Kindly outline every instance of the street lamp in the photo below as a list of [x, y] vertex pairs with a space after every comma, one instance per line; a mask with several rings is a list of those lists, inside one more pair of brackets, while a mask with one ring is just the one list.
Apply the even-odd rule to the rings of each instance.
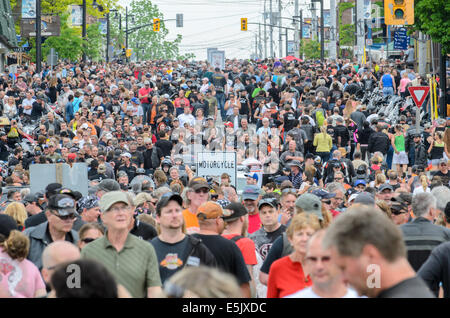
[[321, 28], [320, 32], [321, 40], [321, 61], [325, 60], [324, 59], [324, 9], [323, 0], [310, 0], [313, 2], [320, 2], [320, 6], [321, 6], [320, 10]]

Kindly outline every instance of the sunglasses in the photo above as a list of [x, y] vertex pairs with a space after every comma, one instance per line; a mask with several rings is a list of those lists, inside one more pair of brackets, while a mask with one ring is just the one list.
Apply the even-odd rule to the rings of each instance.
[[283, 189], [282, 192], [283, 193], [292, 193], [296, 194], [297, 192], [297, 190], [293, 188], [285, 188], [287, 189]]
[[76, 216], [74, 213], [68, 214], [70, 215], [63, 216], [57, 213], [53, 213], [52, 211], [52, 214], [56, 216], [60, 219], [64, 221], [67, 220], [73, 220], [77, 217]]
[[196, 194], [201, 193], [209, 193], [209, 190], [206, 188], [201, 188], [196, 190], [195, 189], [195, 193], [198, 193]]
[[391, 213], [395, 215], [406, 214], [407, 212], [408, 211], [400, 210], [401, 211], [395, 210], [391, 210]]
[[90, 243], [96, 240], [95, 238], [85, 238], [80, 241], [84, 242], [86, 244]]

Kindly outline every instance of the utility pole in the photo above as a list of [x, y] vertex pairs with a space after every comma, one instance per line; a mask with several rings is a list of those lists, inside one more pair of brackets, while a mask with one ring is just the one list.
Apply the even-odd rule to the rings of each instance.
[[[303, 38], [303, 10], [300, 10], [300, 42], [302, 42]], [[301, 52], [300, 55], [299, 55], [301, 59], [303, 59], [303, 55]]]
[[272, 2], [272, 0], [270, 0], [270, 26], [271, 24], [270, 31], [270, 57], [274, 57], [273, 42], [273, 28], [272, 26], [274, 21], [273, 20]]
[[336, 36], [337, 25], [336, 24], [336, 0], [330, 0], [330, 22], [331, 26], [330, 35], [329, 52], [331, 60], [336, 60], [337, 58]]
[[42, 43], [41, 36], [41, 0], [36, 0], [36, 73], [40, 75], [42, 69], [41, 66], [42, 55], [41, 48], [41, 41]]
[[313, 2], [312, 1], [310, 5], [311, 17], [312, 15], [311, 22], [312, 26], [311, 35], [311, 39], [312, 41], [316, 40], [316, 34], [316, 15], [315, 11], [316, 11], [315, 7], [315, 3]]
[[447, 90], [446, 83], [447, 85], [446, 74], [446, 54], [442, 53], [443, 49], [442, 43], [439, 47], [440, 51], [439, 50], [440, 56], [440, 64], [439, 85], [439, 93], [440, 99], [439, 97], [440, 105], [440, 111], [441, 117], [447, 118], [447, 109], [446, 96]]
[[267, 0], [264, 0], [264, 58], [266, 58], [268, 57], [267, 52], [267, 28], [266, 24], [267, 16]]
[[262, 46], [261, 31], [261, 25], [259, 25], [258, 28], [259, 44], [258, 48], [259, 52], [258, 56], [261, 60], [262, 56]]
[[[282, 40], [282, 32], [281, 25], [282, 27], [281, 14], [282, 8], [281, 4], [281, 0], [278, 0], [278, 24], [280, 28], [279, 29], [279, 55], [280, 59], [283, 55]], [[287, 32], [287, 29], [286, 30]]]
[[[126, 6], [126, 27], [125, 36], [126, 40], [125, 41], [125, 46], [127, 52], [128, 49], [128, 11]], [[128, 63], [128, 58], [126, 55], [126, 60]]]
[[[299, 23], [294, 21], [295, 28], [294, 35], [294, 47], [295, 51], [294, 55], [295, 57], [299, 57]], [[299, 10], [299, 5], [298, 0], [295, 0], [294, 8], [295, 16], [296, 15], [298, 14]], [[295, 20], [296, 16], [294, 18]]]
[[86, 46], [86, 37], [87, 13], [87, 7], [86, 0], [83, 0], [82, 7], [82, 45], [83, 49], [82, 60], [84, 62], [86, 62], [86, 56], [85, 52]]
[[356, 5], [357, 3], [357, 11], [356, 9], [357, 15], [357, 39], [357, 63], [362, 63], [362, 59], [364, 50], [365, 40], [364, 16], [364, 0], [357, 0]]
[[427, 38], [425, 34], [419, 31], [418, 40], [417, 39], [418, 47], [418, 73], [423, 77], [427, 76], [426, 75], [427, 53], [427, 47], [426, 42], [427, 44]]
[[323, 63], [324, 59], [324, 49], [325, 51], [324, 42], [324, 0], [320, 0], [321, 10], [320, 8], [320, 12], [321, 18], [320, 16], [321, 22], [321, 28], [320, 32], [321, 42], [321, 60]]
[[109, 55], [110, 37], [110, 15], [109, 11], [106, 15], [107, 31], [106, 29], [107, 33], [106, 54], [106, 62], [109, 63]]

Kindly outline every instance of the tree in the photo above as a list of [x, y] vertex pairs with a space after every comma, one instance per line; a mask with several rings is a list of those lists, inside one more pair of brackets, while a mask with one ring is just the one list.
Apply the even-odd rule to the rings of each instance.
[[[75, 29], [68, 26], [68, 19], [69, 15], [67, 13], [62, 15], [61, 16], [61, 32], [59, 37], [49, 37], [42, 45], [42, 55], [45, 59], [50, 52], [50, 48], [54, 48], [58, 53], [59, 59], [67, 59], [73, 61], [77, 60], [81, 56], [82, 52], [82, 40], [80, 34]], [[35, 46], [35, 38], [33, 37], [31, 42], [32, 42], [33, 47], [30, 52], [34, 62], [35, 62], [36, 51]]]
[[[179, 55], [179, 45], [183, 37], [179, 33], [174, 41], [167, 41], [166, 38], [169, 32], [165, 25], [163, 14], [159, 10], [157, 6], [146, 0], [135, 0], [131, 2], [131, 7], [130, 14], [135, 18], [132, 27], [140, 26], [150, 24], [129, 34], [129, 45], [137, 54], [142, 59], [181, 59], [186, 57]], [[154, 18], [159, 18], [161, 22], [160, 25], [160, 31], [155, 32], [151, 24]]]
[[103, 37], [100, 31], [99, 27], [100, 23], [98, 22], [99, 23], [92, 24], [88, 26], [86, 31], [87, 35], [86, 45], [85, 50], [86, 56], [92, 60], [98, 60], [102, 55], [102, 45]]
[[300, 53], [306, 57], [306, 59], [320, 59], [320, 45], [319, 41], [307, 40], [309, 41], [302, 40], [301, 42], [301, 46]]
[[430, 36], [435, 42], [440, 43], [444, 54], [450, 53], [450, 18], [449, 20], [450, 12], [450, 2], [447, 0], [416, 0], [415, 7], [415, 20], [414, 29], [421, 31]]

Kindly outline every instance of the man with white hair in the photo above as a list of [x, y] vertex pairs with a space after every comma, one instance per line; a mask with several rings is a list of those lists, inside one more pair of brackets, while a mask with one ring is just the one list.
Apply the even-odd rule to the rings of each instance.
[[437, 201], [435, 196], [430, 193], [420, 193], [413, 196], [412, 203], [412, 209], [415, 217], [411, 222], [401, 225], [400, 228], [403, 232], [404, 240], [408, 250], [408, 260], [415, 271], [418, 271], [421, 266], [427, 259], [434, 248], [440, 244], [450, 240], [450, 229], [433, 224], [434, 220], [439, 216], [440, 212], [437, 208]]
[[446, 206], [449, 201], [450, 203], [450, 189], [445, 186], [438, 186], [440, 187], [435, 187], [431, 192], [431, 193], [436, 199], [436, 209], [439, 210], [439, 213], [445, 213]]

